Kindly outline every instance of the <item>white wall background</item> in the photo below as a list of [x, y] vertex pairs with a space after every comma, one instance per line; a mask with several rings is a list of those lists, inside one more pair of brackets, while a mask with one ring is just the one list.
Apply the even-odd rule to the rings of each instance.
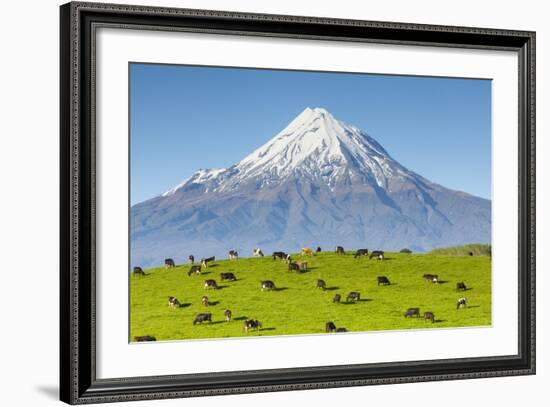
[[[5, 2], [1, 8], [0, 43], [0, 238], [1, 269], [0, 290], [0, 343], [1, 379], [0, 404], [8, 406], [29, 405], [38, 406], [58, 404], [58, 189], [59, 156], [58, 151], [58, 37], [59, 33], [58, 0]], [[128, 1], [139, 4], [284, 14], [504, 28], [537, 31], [538, 183], [538, 313], [538, 372], [536, 376], [428, 383], [215, 397], [184, 400], [187, 406], [213, 406], [223, 402], [226, 406], [343, 405], [352, 402], [370, 405], [395, 404], [430, 406], [476, 406], [486, 404], [510, 406], [526, 403], [542, 405], [536, 398], [547, 394], [543, 386], [550, 381], [550, 352], [548, 348], [550, 297], [541, 295], [549, 280], [545, 273], [549, 260], [546, 250], [550, 242], [546, 230], [550, 220], [545, 208], [549, 206], [550, 186], [545, 180], [550, 164], [541, 157], [550, 155], [550, 143], [543, 135], [548, 132], [549, 120], [547, 116], [550, 85], [548, 77], [550, 52], [550, 34], [544, 2], [534, 0], [514, 1], [481, 1], [463, 0], [459, 2], [391, 0], [368, 3], [349, 0], [326, 2], [307, 0], [248, 1], [244, 0], [171, 0]], [[173, 406], [181, 404], [181, 400], [147, 402], [156, 406]]]

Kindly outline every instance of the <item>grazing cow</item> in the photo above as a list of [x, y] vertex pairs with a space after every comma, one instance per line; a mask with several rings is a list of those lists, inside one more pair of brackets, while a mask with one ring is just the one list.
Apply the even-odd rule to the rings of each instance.
[[377, 279], [378, 285], [389, 285], [391, 284], [389, 280], [386, 276], [378, 276]]
[[234, 250], [230, 250], [229, 253], [229, 257], [231, 260], [236, 259], [238, 259], [238, 252]]
[[300, 268], [299, 264], [295, 263], [289, 263], [288, 266], [288, 271], [294, 271], [299, 272], [301, 271]]
[[336, 294], [333, 298], [333, 301], [331, 302], [336, 303], [340, 303], [341, 299], [341, 295], [340, 294]]
[[205, 258], [201, 259], [201, 265], [206, 268], [208, 267], [208, 263], [211, 262], [213, 262], [215, 260], [215, 256], [211, 256], [213, 257]]
[[207, 322], [205, 321], [212, 322], [212, 314], [210, 313], [200, 313], [198, 314], [197, 314], [193, 322], [193, 325], [195, 325], [198, 323]]
[[463, 308], [467, 307], [467, 298], [463, 297], [461, 299], [460, 297], [457, 301], [456, 309]]
[[246, 320], [245, 319], [243, 328], [245, 332], [249, 332], [247, 331], [254, 329], [259, 330], [262, 326], [262, 325], [259, 320], [255, 320], [249, 319], [251, 320]]
[[326, 289], [326, 282], [324, 280], [320, 279], [318, 279], [316, 283], [316, 288], [324, 290]]
[[138, 276], [136, 275], [144, 276], [146, 275], [144, 271], [143, 271], [141, 267], [134, 267], [133, 270], [133, 275]]
[[434, 312], [424, 312], [424, 319], [426, 320], [430, 320], [433, 324], [435, 321], [435, 317], [433, 313]]
[[337, 246], [335, 252], [337, 254], [343, 254], [341, 255], [345, 254], [344, 248], [341, 246]]
[[355, 254], [354, 257], [355, 258], [363, 256], [368, 256], [368, 249], [358, 249]]
[[190, 264], [194, 264], [194, 260], [195, 260], [193, 255], [189, 255], [188, 257]]
[[204, 306], [209, 306], [209, 300], [207, 296], [202, 296], [201, 301]]
[[195, 275], [200, 275], [201, 273], [201, 265], [192, 265], [189, 271], [188, 272], [188, 276]]
[[424, 274], [422, 277], [427, 281], [434, 282], [432, 283], [437, 283], [438, 281], [438, 275], [432, 274]]
[[256, 257], [264, 257], [264, 255], [261, 249], [259, 248], [255, 248], [253, 252], [253, 255]]
[[181, 304], [176, 297], [170, 296], [168, 300], [168, 306], [172, 308], [177, 308], [181, 307]]
[[227, 322], [230, 322], [232, 317], [232, 313], [231, 310], [227, 309], [224, 311], [224, 315]]
[[175, 267], [175, 263], [173, 259], [169, 258], [168, 258], [164, 260], [165, 268], [170, 268]]
[[319, 253], [322, 251], [320, 246], [319, 245], [316, 249], [316, 252]]
[[278, 259], [282, 261], [282, 260], [286, 260], [288, 256], [286, 253], [282, 252], [273, 252], [272, 256], [274, 261], [275, 260]]
[[313, 256], [313, 250], [310, 248], [306, 247], [301, 249], [302, 253], [302, 255]]
[[331, 321], [330, 321], [325, 324], [325, 332], [328, 333], [334, 332], [336, 331], [336, 327], [334, 323]]
[[419, 308], [408, 308], [406, 312], [404, 313], [404, 317], [414, 317], [412, 316], [419, 317], [420, 315], [420, 313]]
[[373, 257], [379, 260], [383, 260], [384, 258], [384, 253], [383, 251], [375, 250], [373, 252], [372, 250], [370, 257], [368, 258], [372, 259]]
[[218, 289], [218, 286], [215, 280], [211, 279], [207, 279], [204, 284], [204, 288], [207, 289], [209, 288]]
[[358, 292], [351, 292], [347, 295], [346, 300], [346, 302], [350, 302], [351, 301], [355, 302], [360, 300], [360, 293]]
[[299, 266], [299, 267], [301, 271], [307, 271], [308, 265], [308, 263], [304, 261], [299, 261], [295, 263]]
[[274, 282], [269, 280], [264, 280], [266, 281], [261, 281], [261, 290], [273, 290], [276, 288]]
[[339, 328], [337, 328], [335, 332], [339, 333], [343, 332], [347, 332], [347, 329], [343, 327]]
[[156, 341], [156, 338], [152, 336], [147, 335], [145, 336], [135, 336], [134, 339], [135, 342], [143, 342]]
[[220, 273], [220, 277], [221, 281], [235, 281], [237, 280], [235, 275], [233, 273], [229, 272], [224, 272], [226, 273]]
[[456, 291], [466, 291], [467, 289], [467, 288], [464, 282], [457, 282], [456, 287]]
[[287, 254], [285, 260], [286, 263], [289, 264], [293, 262], [292, 258], [291, 258], [290, 254]]
[[469, 256], [473, 256], [475, 254], [473, 252], [469, 252], [468, 254]]

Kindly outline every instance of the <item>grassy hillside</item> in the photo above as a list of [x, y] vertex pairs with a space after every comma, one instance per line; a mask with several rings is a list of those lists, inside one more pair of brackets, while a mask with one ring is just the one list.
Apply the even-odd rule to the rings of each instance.
[[[170, 269], [158, 268], [146, 270], [146, 276], [131, 276], [130, 339], [142, 335], [153, 335], [158, 340], [168, 340], [266, 335], [277, 335], [323, 333], [326, 321], [333, 321], [337, 327], [344, 327], [349, 331], [358, 331], [475, 326], [491, 325], [491, 275], [490, 256], [451, 256], [432, 254], [415, 254], [387, 253], [385, 260], [354, 259], [350, 252], [344, 256], [331, 253], [321, 253], [311, 257], [293, 255], [295, 259], [308, 261], [309, 271], [303, 274], [287, 271], [286, 263], [267, 257], [217, 261], [200, 276], [188, 276], [189, 264]], [[421, 318], [404, 318], [403, 313], [410, 307], [419, 307], [421, 312], [432, 311], [437, 321], [432, 323]], [[361, 302], [333, 304], [332, 299], [336, 293], [341, 294], [343, 302], [350, 291], [360, 291]], [[264, 327], [259, 331], [243, 332], [243, 319], [258, 319]], [[201, 312], [211, 312], [213, 323], [192, 324], [194, 317]], [[273, 280], [278, 289], [274, 291], [260, 291], [260, 280]], [[220, 282], [220, 272], [233, 272], [238, 280], [233, 282]], [[215, 279], [222, 289], [204, 290], [204, 279]], [[168, 308], [168, 296], [176, 296], [184, 306], [177, 309]], [[440, 284], [435, 284], [425, 281], [421, 276], [426, 273], [439, 274]], [[456, 300], [464, 295], [468, 300], [468, 308], [456, 310]], [[388, 286], [377, 286], [377, 276], [387, 276], [392, 284]], [[457, 281], [463, 281], [469, 289], [465, 292], [455, 292]], [[226, 308], [233, 312], [233, 321], [226, 323], [223, 313]], [[325, 280], [327, 287], [325, 291], [315, 288], [318, 278]], [[207, 295], [213, 304], [207, 308], [200, 302], [203, 295]]]
[[466, 244], [468, 245], [454, 246], [443, 248], [437, 248], [432, 250], [431, 253], [434, 254], [446, 255], [463, 256], [473, 255], [474, 256], [491, 256], [491, 245], [487, 244]]

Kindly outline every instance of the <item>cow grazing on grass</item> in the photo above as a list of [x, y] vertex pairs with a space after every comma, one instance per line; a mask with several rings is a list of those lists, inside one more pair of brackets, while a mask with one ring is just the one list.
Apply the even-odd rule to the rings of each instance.
[[173, 259], [169, 258], [168, 258], [164, 260], [164, 261], [165, 268], [170, 268], [175, 267], [175, 263]]
[[277, 251], [278, 252], [273, 252], [272, 256], [273, 260], [274, 260], [278, 259], [282, 261], [282, 260], [286, 260], [288, 256], [286, 253]]
[[256, 257], [264, 257], [264, 255], [261, 249], [259, 248], [255, 248], [253, 252], [253, 255]]
[[212, 314], [210, 313], [199, 313], [199, 315], [198, 313], [193, 321], [193, 325], [195, 325], [198, 323], [207, 322], [205, 321], [212, 322]]
[[355, 302], [360, 300], [360, 293], [358, 292], [351, 292], [347, 295], [346, 300], [346, 302]]
[[196, 275], [200, 275], [201, 273], [201, 265], [192, 265], [189, 271], [188, 272], [188, 276]]
[[220, 277], [221, 281], [236, 281], [237, 279], [234, 273], [228, 272], [224, 272], [226, 273], [220, 273]]
[[259, 320], [255, 320], [249, 319], [251, 320], [245, 320], [243, 326], [244, 331], [247, 332], [250, 330], [254, 329], [257, 330], [261, 329], [262, 325]]
[[426, 320], [430, 320], [433, 324], [435, 321], [435, 317], [433, 313], [434, 312], [424, 312], [424, 319]]
[[217, 289], [219, 288], [215, 280], [211, 279], [207, 279], [206, 281], [205, 279], [204, 288], [206, 289], [210, 288]]
[[324, 280], [320, 279], [318, 279], [316, 283], [316, 288], [324, 290], [326, 289], [326, 282]]
[[171, 308], [177, 308], [181, 307], [181, 303], [179, 301], [176, 297], [170, 296], [168, 299], [168, 306]]
[[236, 259], [238, 259], [238, 252], [234, 250], [230, 250], [229, 253], [229, 257], [231, 260]]
[[144, 271], [143, 271], [141, 267], [134, 267], [133, 270], [133, 275], [136, 276], [144, 276], [146, 275]]
[[386, 276], [378, 276], [377, 279], [378, 286], [383, 285], [389, 285], [391, 284], [389, 280]]
[[301, 271], [300, 268], [299, 264], [295, 263], [289, 263], [288, 266], [288, 271], [294, 271], [299, 272]]
[[335, 252], [337, 254], [343, 254], [341, 255], [345, 254], [344, 248], [341, 246], [337, 246]]
[[319, 245], [316, 249], [316, 252], [319, 253], [322, 251], [320, 246]]
[[368, 249], [358, 249], [353, 257], [356, 258], [363, 256], [368, 256]]
[[313, 250], [310, 248], [308, 247], [306, 247], [301, 249], [302, 255], [313, 256]]
[[372, 251], [369, 257], [370, 259], [375, 258], [379, 260], [383, 260], [384, 258], [384, 253], [383, 251], [375, 250], [373, 251]]
[[424, 274], [422, 277], [427, 281], [433, 282], [433, 283], [437, 284], [438, 282], [438, 275], [432, 274]]
[[463, 297], [457, 300], [456, 309], [462, 308], [466, 308], [467, 306], [467, 298]]
[[336, 328], [335, 324], [331, 321], [330, 321], [325, 324], [325, 332], [328, 333], [336, 332]]
[[346, 332], [347, 332], [347, 329], [343, 327], [339, 327], [341, 328], [337, 328], [335, 332], [339, 333]]
[[205, 258], [201, 259], [201, 265], [206, 268], [208, 267], [208, 263], [215, 261], [215, 256], [211, 256], [213, 257]]
[[195, 260], [193, 255], [189, 255], [188, 257], [190, 264], [194, 264], [194, 260]]
[[308, 263], [304, 261], [299, 261], [295, 263], [299, 266], [299, 267], [301, 271], [307, 271], [308, 265]]
[[210, 305], [209, 300], [210, 299], [206, 296], [202, 296], [201, 301], [204, 306], [208, 306]]
[[152, 336], [147, 335], [145, 336], [135, 336], [134, 339], [135, 342], [143, 342], [156, 341], [156, 338]]
[[457, 282], [456, 287], [456, 291], [466, 291], [467, 289], [467, 288], [464, 282]]
[[340, 294], [336, 294], [333, 298], [333, 301], [331, 302], [336, 303], [340, 303], [341, 299], [341, 295]]
[[404, 313], [404, 317], [419, 317], [420, 315], [420, 313], [419, 308], [408, 308], [406, 312]]
[[232, 314], [231, 310], [227, 309], [224, 312], [224, 316], [227, 322], [230, 322], [232, 318]]
[[264, 280], [266, 281], [261, 281], [261, 290], [273, 290], [276, 288], [274, 282], [269, 280]]

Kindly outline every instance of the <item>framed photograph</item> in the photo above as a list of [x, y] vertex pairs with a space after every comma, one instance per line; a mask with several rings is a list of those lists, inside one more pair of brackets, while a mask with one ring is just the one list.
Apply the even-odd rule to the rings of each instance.
[[76, 404], [517, 375], [535, 374], [535, 32], [504, 30], [73, 2], [61, 6], [61, 278], [61, 401]]

